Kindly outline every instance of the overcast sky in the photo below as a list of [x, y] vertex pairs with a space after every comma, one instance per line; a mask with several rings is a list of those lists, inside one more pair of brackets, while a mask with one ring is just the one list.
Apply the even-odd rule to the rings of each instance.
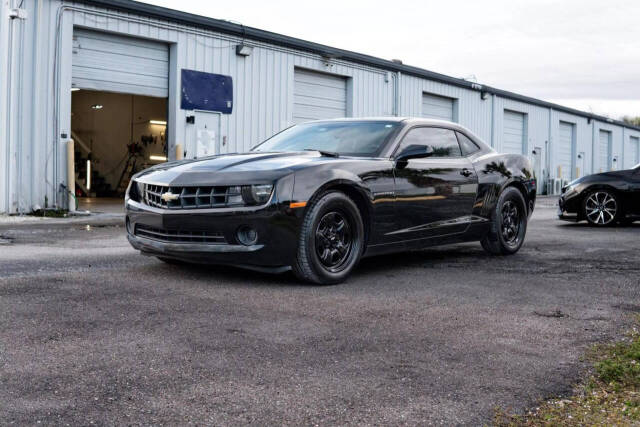
[[640, 116], [640, 0], [426, 0], [416, 1], [326, 0], [309, 2], [301, 0], [248, 0], [226, 1], [194, 0], [150, 0], [146, 2], [238, 23], [387, 59], [398, 58], [407, 64], [458, 77], [468, 78], [472, 75], [481, 83], [615, 118], [625, 115]]

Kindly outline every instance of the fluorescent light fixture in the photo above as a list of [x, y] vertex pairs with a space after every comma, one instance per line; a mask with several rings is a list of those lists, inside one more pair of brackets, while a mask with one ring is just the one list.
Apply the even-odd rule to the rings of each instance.
[[162, 125], [166, 126], [167, 124], [167, 122], [163, 120], [150, 120], [149, 123], [151, 124], [158, 125]]
[[244, 57], [251, 55], [253, 48], [254, 47], [242, 44], [238, 44], [240, 45], [236, 45], [236, 54], [240, 56], [246, 56]]
[[87, 190], [90, 190], [91, 188], [91, 160], [88, 159], [87, 161], [86, 168], [86, 186]]
[[149, 158], [149, 160], [160, 161], [167, 161], [167, 157], [166, 156], [156, 155], [150, 155]]
[[97, 110], [101, 110], [103, 107], [103, 105], [99, 104], [95, 104], [91, 106], [92, 109]]
[[72, 92], [77, 91], [81, 90], [79, 89], [81, 88], [73, 87], [71, 89]]

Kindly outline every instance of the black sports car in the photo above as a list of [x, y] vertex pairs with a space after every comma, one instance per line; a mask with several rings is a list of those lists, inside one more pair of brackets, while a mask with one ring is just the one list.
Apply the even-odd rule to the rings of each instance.
[[521, 155], [498, 154], [466, 129], [453, 123], [422, 119], [345, 119], [311, 122], [291, 127], [270, 138], [247, 153], [223, 155], [166, 163], [135, 175], [125, 198], [128, 239], [135, 248], [166, 261], [234, 265], [265, 271], [279, 272], [292, 269], [300, 279], [315, 283], [338, 283], [346, 278], [362, 257], [456, 242], [481, 241], [484, 249], [493, 254], [512, 254], [518, 251], [524, 240], [529, 216], [534, 208], [536, 187], [529, 161]]
[[580, 221], [585, 220], [595, 226], [608, 226], [618, 223], [628, 224], [640, 218], [640, 163], [633, 168], [628, 170], [606, 172], [582, 177], [571, 182], [566, 186], [562, 188], [562, 193], [559, 200], [559, 210], [558, 214], [560, 219], [571, 221]]

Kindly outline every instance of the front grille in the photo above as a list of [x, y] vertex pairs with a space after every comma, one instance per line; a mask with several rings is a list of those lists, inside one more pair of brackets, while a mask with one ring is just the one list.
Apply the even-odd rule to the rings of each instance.
[[219, 232], [203, 231], [170, 230], [157, 228], [139, 224], [135, 225], [135, 235], [138, 236], [162, 242], [173, 243], [198, 243], [221, 244], [227, 244], [223, 234]]
[[150, 184], [144, 184], [144, 192], [143, 203], [153, 207], [168, 209], [190, 209], [219, 208], [237, 206], [243, 205], [241, 193], [241, 188], [238, 186], [213, 186], [193, 187], [165, 186]]

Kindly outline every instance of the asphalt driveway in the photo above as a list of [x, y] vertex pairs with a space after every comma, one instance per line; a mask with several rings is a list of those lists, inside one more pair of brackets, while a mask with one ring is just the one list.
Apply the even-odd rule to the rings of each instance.
[[514, 257], [494, 258], [484, 254], [479, 244], [464, 244], [365, 260], [348, 283], [327, 287], [300, 286], [290, 275], [273, 276], [221, 267], [172, 266], [137, 254], [126, 241], [122, 227], [28, 225], [17, 228], [0, 228], [0, 424], [92, 424], [459, 424], [490, 423], [495, 405], [521, 410], [545, 396], [568, 391], [584, 370], [580, 357], [593, 343], [618, 337], [640, 309], [640, 225], [603, 230], [556, 221], [551, 201], [542, 202], [534, 214], [523, 249]]

